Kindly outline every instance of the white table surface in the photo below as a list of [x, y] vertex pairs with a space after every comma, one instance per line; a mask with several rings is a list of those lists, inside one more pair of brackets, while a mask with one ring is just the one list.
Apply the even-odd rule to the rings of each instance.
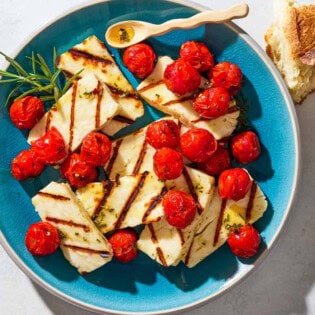
[[[291, 315], [315, 314], [315, 208], [314, 204], [315, 170], [314, 164], [315, 154], [315, 93], [304, 102], [303, 106], [296, 107], [297, 114], [300, 124], [302, 144], [302, 178], [295, 203], [288, 221], [279, 241], [265, 260], [247, 279], [211, 303], [186, 313], [190, 315], [219, 314], [268, 315]], [[27, 278], [11, 260], [0, 246], [0, 314], [4, 315], [63, 314], [61, 315], [91, 314], [53, 296]], [[67, 10], [81, 4], [90, 3], [84, 0], [0, 0], [0, 50], [12, 56], [23, 41], [33, 32]], [[261, 1], [247, 0], [250, 7], [250, 13], [248, 17], [236, 22], [246, 31], [264, 48], [263, 34], [272, 21], [272, 0]], [[194, 2], [206, 5], [212, 8], [222, 8], [238, 2], [237, 0], [206, 1], [200, 0]], [[4, 66], [4, 60], [0, 59], [0, 69]]]

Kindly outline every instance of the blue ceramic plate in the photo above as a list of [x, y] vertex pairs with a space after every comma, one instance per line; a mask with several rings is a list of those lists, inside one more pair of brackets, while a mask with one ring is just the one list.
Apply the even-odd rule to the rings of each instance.
[[[0, 213], [1, 243], [18, 266], [34, 280], [52, 293], [68, 301], [88, 309], [101, 312], [122, 313], [167, 313], [193, 307], [200, 303], [208, 301], [232, 286], [250, 272], [265, 256], [278, 235], [287, 217], [296, 187], [299, 170], [299, 142], [296, 118], [290, 97], [281, 79], [267, 57], [248, 35], [232, 24], [224, 25], [206, 25], [190, 31], [174, 31], [166, 35], [148, 40], [159, 55], [169, 55], [176, 59], [181, 42], [191, 39], [203, 41], [209, 46], [217, 61], [228, 60], [239, 65], [245, 76], [242, 95], [248, 106], [247, 116], [259, 135], [263, 146], [262, 155], [258, 161], [249, 165], [248, 169], [268, 197], [269, 207], [263, 218], [256, 225], [262, 236], [264, 245], [256, 258], [246, 262], [237, 260], [225, 245], [193, 269], [189, 269], [182, 265], [165, 269], [144, 255], [140, 255], [134, 262], [125, 265], [113, 262], [94, 272], [83, 277], [64, 259], [60, 251], [49, 257], [37, 258], [29, 254], [24, 245], [24, 235], [30, 224], [40, 220], [34, 210], [30, 198], [41, 188], [58, 175], [53, 169], [47, 169], [38, 179], [21, 183], [13, 179], [10, 173], [10, 162], [18, 152], [28, 147], [25, 134], [14, 127], [10, 121], [6, 109], [1, 109], [0, 116], [0, 199], [1, 209]], [[25, 64], [24, 56], [35, 50], [50, 60], [53, 46], [61, 53], [88, 36], [93, 34], [103, 40], [106, 27], [120, 20], [138, 19], [156, 23], [161, 23], [170, 19], [188, 17], [203, 9], [189, 4], [157, 0], [120, 0], [94, 4], [80, 9], [59, 19], [44, 29], [29, 41], [18, 54], [16, 58]], [[147, 108], [145, 117], [136, 124], [135, 129], [160, 116], [157, 112]], [[8, 93], [10, 87], [1, 87], [0, 98], [2, 104]], [[110, 49], [117, 61], [121, 65], [120, 51]], [[124, 73], [136, 87], [137, 81], [123, 68]]]

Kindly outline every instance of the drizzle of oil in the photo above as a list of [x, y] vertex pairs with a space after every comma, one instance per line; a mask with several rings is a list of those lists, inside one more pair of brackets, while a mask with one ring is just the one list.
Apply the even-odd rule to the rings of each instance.
[[114, 42], [119, 43], [127, 43], [131, 41], [131, 40], [134, 36], [135, 35], [134, 30], [131, 26], [123, 26], [125, 27], [119, 26], [117, 26], [112, 28], [109, 34], [109, 38]]

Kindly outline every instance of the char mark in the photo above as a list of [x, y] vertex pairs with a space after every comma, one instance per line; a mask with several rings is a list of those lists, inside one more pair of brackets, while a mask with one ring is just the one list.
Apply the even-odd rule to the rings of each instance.
[[213, 246], [215, 246], [217, 244], [219, 237], [221, 227], [223, 219], [224, 213], [226, 207], [226, 203], [227, 203], [226, 199], [222, 199], [221, 202], [221, 207], [219, 216], [218, 221], [216, 227], [215, 235], [214, 237]]
[[78, 83], [75, 81], [73, 84], [73, 89], [72, 93], [71, 106], [70, 120], [69, 131], [69, 148], [70, 152], [72, 151], [73, 135], [74, 124], [75, 118], [75, 108], [76, 98]]
[[64, 201], [69, 201], [72, 200], [68, 197], [60, 195], [53, 194], [45, 192], [39, 191], [37, 194], [37, 195], [48, 198]]
[[97, 92], [97, 103], [95, 119], [95, 129], [99, 129], [100, 127], [100, 121], [101, 105], [103, 93], [103, 89], [102, 85], [100, 81], [98, 81]]
[[111, 255], [109, 251], [101, 251], [88, 248], [77, 246], [65, 244], [62, 244], [64, 247], [72, 249], [76, 251], [79, 251], [90, 254], [99, 254], [101, 257], [106, 258], [110, 257]]
[[118, 121], [130, 125], [134, 122], [134, 120], [127, 118], [121, 115], [116, 115], [118, 116], [115, 116], [112, 120]]
[[70, 53], [74, 60], [79, 59], [77, 58], [82, 58], [89, 61], [103, 64], [104, 66], [111, 65], [112, 63], [112, 61], [108, 59], [104, 59], [100, 57], [93, 55], [87, 52], [83, 51], [73, 48], [72, 48], [67, 51]]
[[149, 84], [142, 88], [138, 90], [138, 93], [141, 93], [151, 89], [159, 85], [164, 84], [164, 81], [163, 80], [159, 80], [159, 81], [151, 83], [152, 84]]
[[[167, 267], [167, 263], [165, 258], [163, 252], [159, 246], [157, 246], [156, 249], [157, 254], [163, 266]], [[148, 227], [151, 235], [151, 239], [154, 244], [158, 244], [158, 241], [152, 224], [148, 224]]]
[[114, 164], [116, 160], [119, 150], [120, 147], [122, 143], [123, 139], [119, 139], [121, 140], [116, 141], [116, 144], [114, 148], [113, 149], [113, 153], [110, 159], [107, 167], [106, 170], [107, 175], [109, 176], [112, 170]]
[[138, 174], [140, 169], [143, 162], [143, 160], [147, 151], [147, 141], [144, 141], [140, 152], [138, 156], [138, 159], [135, 165], [133, 170], [132, 175], [136, 175]]
[[104, 195], [98, 206], [95, 211], [93, 215], [93, 219], [95, 219], [99, 213], [100, 213], [108, 198], [111, 192], [114, 185], [114, 182], [110, 181], [106, 181], [104, 184]]
[[253, 207], [253, 203], [256, 193], [257, 189], [257, 185], [253, 180], [251, 187], [250, 195], [246, 211], [246, 222], [250, 221], [251, 217], [251, 215]]
[[87, 226], [83, 224], [76, 223], [71, 220], [69, 221], [56, 218], [52, 217], [46, 217], [45, 220], [51, 222], [53, 222], [57, 224], [66, 225], [74, 227], [76, 227], [84, 229], [85, 232], [89, 232], [90, 230], [91, 229]]

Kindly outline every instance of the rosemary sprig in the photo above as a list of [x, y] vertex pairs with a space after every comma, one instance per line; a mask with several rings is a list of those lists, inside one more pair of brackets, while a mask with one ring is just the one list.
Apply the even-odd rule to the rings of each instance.
[[31, 94], [38, 96], [43, 101], [52, 101], [56, 102], [70, 87], [74, 80], [76, 80], [83, 69], [72, 76], [62, 88], [60, 85], [60, 76], [63, 72], [56, 67], [57, 52], [54, 47], [53, 54], [53, 69], [51, 70], [43, 57], [39, 54], [32, 52], [31, 56], [26, 56], [30, 63], [31, 67], [31, 72], [29, 72], [20, 64], [16, 61], [0, 51], [0, 54], [9, 62], [13, 69], [13, 71], [0, 70], [0, 75], [1, 77], [0, 84], [13, 83], [16, 85], [9, 94], [5, 103], [5, 107], [13, 96], [15, 101]]

